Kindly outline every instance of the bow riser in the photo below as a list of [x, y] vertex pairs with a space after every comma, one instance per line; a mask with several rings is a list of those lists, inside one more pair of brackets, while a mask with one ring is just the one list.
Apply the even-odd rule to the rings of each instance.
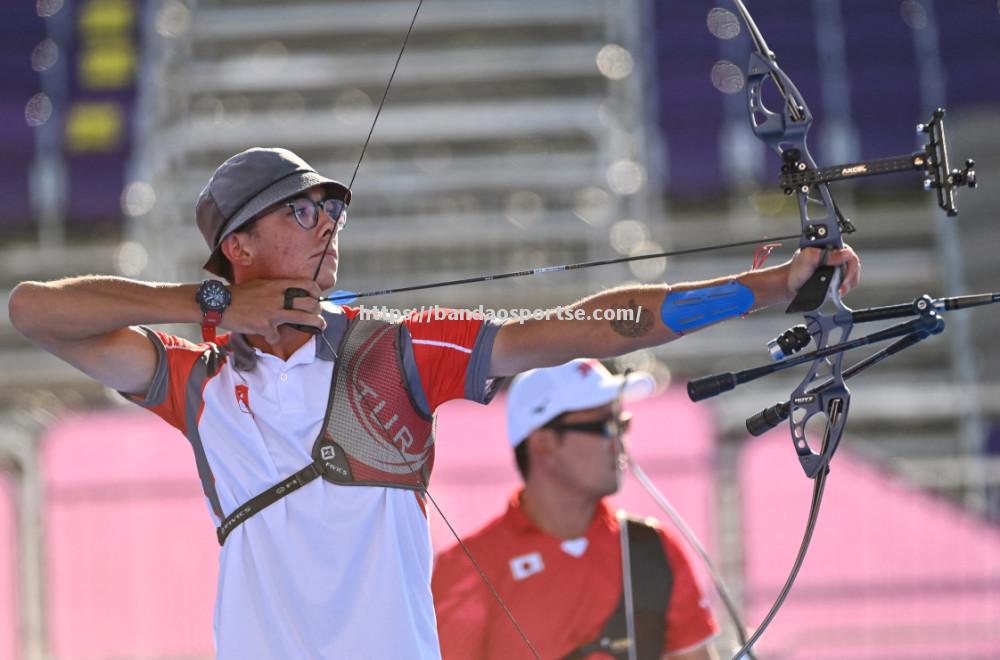
[[[791, 410], [789, 421], [792, 441], [796, 452], [807, 477], [813, 478], [828, 465], [841, 439], [848, 414], [850, 402], [850, 392], [844, 381], [843, 368], [844, 353], [838, 353], [824, 359], [813, 361], [806, 376], [790, 395], [789, 399]], [[826, 315], [815, 312], [805, 313], [806, 324], [816, 346], [821, 347], [848, 341], [853, 327], [853, 323], [844, 323], [839, 314]], [[825, 439], [819, 453], [813, 450], [806, 435], [806, 429], [812, 419], [819, 414], [825, 419]], [[831, 289], [838, 298], [836, 282]]]
[[[772, 52], [751, 52], [746, 73], [749, 119], [754, 134], [777, 153], [784, 163], [783, 168], [793, 168], [798, 171], [815, 170], [817, 166], [808, 149], [807, 136], [813, 122], [813, 116], [797, 87], [778, 65]], [[796, 192], [802, 225], [800, 247], [843, 248], [840, 225], [830, 191], [826, 183], [813, 186], [819, 190], [823, 212], [818, 218], [811, 216], [808, 209], [810, 186], [799, 187]], [[778, 113], [768, 109], [763, 100], [764, 87], [771, 80], [785, 101], [782, 112]]]
[[[753, 51], [750, 56], [747, 72], [747, 93], [750, 124], [754, 134], [778, 154], [784, 163], [783, 168], [793, 168], [798, 171], [815, 170], [817, 166], [807, 147], [807, 134], [814, 119], [796, 86], [772, 58]], [[828, 184], [822, 183], [811, 186], [801, 186], [795, 190], [802, 223], [800, 247], [837, 248], [843, 247], [840, 225]], [[783, 111], [778, 113], [768, 109], [763, 100], [764, 87], [768, 80], [772, 82], [786, 98]], [[815, 217], [809, 214], [809, 193], [813, 187], [819, 191], [822, 213]]]

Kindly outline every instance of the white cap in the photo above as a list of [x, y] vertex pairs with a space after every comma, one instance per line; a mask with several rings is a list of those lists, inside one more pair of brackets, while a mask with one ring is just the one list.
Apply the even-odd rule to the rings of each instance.
[[610, 403], [618, 396], [624, 382], [624, 397], [630, 399], [646, 398], [655, 392], [656, 383], [652, 375], [645, 372], [633, 372], [626, 377], [613, 375], [596, 359], [576, 359], [556, 367], [535, 369], [519, 374], [513, 381], [508, 391], [507, 400], [508, 435], [511, 446], [516, 447], [534, 431], [563, 413], [599, 407]]

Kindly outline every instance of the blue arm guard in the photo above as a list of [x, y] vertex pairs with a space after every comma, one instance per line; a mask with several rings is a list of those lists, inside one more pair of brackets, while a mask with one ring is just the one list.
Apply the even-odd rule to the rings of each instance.
[[661, 307], [661, 318], [665, 325], [675, 333], [680, 334], [701, 328], [721, 320], [746, 314], [754, 304], [754, 294], [749, 288], [734, 280], [725, 284], [680, 292], [671, 292], [667, 294]]

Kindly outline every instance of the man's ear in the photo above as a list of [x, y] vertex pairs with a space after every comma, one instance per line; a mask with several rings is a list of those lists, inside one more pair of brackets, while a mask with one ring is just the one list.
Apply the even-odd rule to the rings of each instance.
[[253, 262], [254, 256], [253, 246], [250, 240], [250, 234], [241, 232], [234, 232], [226, 236], [221, 243], [220, 248], [223, 253], [232, 265], [248, 266]]
[[549, 460], [561, 443], [561, 435], [553, 429], [542, 428], [534, 431], [528, 439], [532, 441], [528, 446], [531, 464], [533, 467]]

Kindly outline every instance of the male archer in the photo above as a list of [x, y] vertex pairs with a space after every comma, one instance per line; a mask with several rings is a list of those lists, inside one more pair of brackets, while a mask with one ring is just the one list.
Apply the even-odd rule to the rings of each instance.
[[[653, 392], [650, 374], [611, 375], [599, 361], [577, 359], [557, 367], [529, 370], [515, 378], [507, 395], [507, 433], [524, 486], [511, 496], [506, 512], [463, 541], [541, 657], [574, 660], [611, 657], [621, 660], [714, 660], [718, 658], [708, 644], [717, 631], [715, 621], [676, 537], [660, 527], [615, 512], [604, 499], [620, 489], [623, 464], [623, 437], [629, 427], [630, 413], [621, 410], [621, 398], [637, 398]], [[529, 649], [457, 544], [437, 557], [432, 581], [443, 660], [510, 660], [530, 657]]]
[[[220, 660], [255, 658], [439, 658], [439, 651], [430, 585], [432, 555], [423, 497], [434, 459], [433, 415], [440, 404], [459, 397], [487, 404], [501, 379], [528, 369], [556, 365], [581, 356], [610, 357], [673, 340], [709, 324], [790, 300], [816, 269], [825, 253], [803, 249], [783, 265], [702, 282], [612, 289], [578, 301], [570, 307], [585, 311], [626, 307], [637, 312], [634, 322], [550, 318], [523, 322], [413, 318], [395, 322], [360, 318], [356, 307], [322, 306], [317, 298], [336, 284], [340, 237], [352, 192], [286, 149], [255, 148], [231, 157], [214, 172], [198, 199], [194, 217], [211, 253], [204, 268], [217, 278], [198, 283], [144, 282], [103, 275], [18, 284], [9, 297], [11, 323], [28, 339], [176, 426], [189, 440], [221, 547], [214, 634]], [[860, 260], [848, 248], [826, 253], [826, 264], [844, 266], [843, 291], [857, 285]], [[196, 343], [149, 327], [169, 322], [201, 325], [202, 341]]]

